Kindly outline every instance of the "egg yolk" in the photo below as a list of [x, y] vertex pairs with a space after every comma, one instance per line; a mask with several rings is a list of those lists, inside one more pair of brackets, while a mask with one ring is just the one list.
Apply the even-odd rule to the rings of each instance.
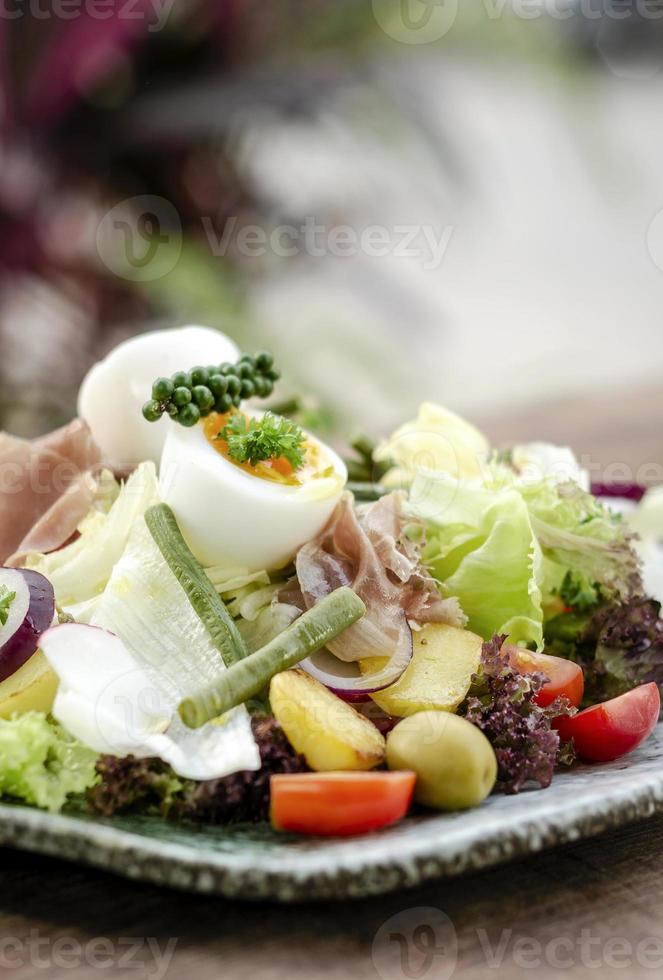
[[219, 435], [230, 419], [230, 414], [211, 413], [204, 421], [204, 429], [206, 437], [211, 446], [231, 464], [253, 476], [268, 481], [290, 486], [299, 486], [311, 479], [329, 476], [333, 468], [323, 466], [320, 449], [315, 443], [308, 441], [304, 442], [305, 458], [304, 466], [295, 471], [289, 461], [284, 457], [261, 461], [255, 465], [239, 462], [230, 457], [228, 453], [228, 443]]

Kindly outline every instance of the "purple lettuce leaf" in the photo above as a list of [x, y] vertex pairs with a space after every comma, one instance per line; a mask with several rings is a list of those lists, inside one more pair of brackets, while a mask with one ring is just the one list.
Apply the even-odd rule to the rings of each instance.
[[595, 704], [620, 695], [643, 683], [655, 682], [663, 693], [663, 620], [660, 615], [661, 603], [643, 596], [637, 596], [624, 602], [603, 602], [593, 611], [584, 613], [573, 611], [555, 617], [546, 624], [546, 652], [571, 659], [582, 667], [585, 677], [585, 690], [584, 705]]
[[88, 791], [88, 805], [92, 812], [108, 817], [118, 814], [135, 813], [160, 816], [170, 820], [219, 825], [240, 822], [260, 822], [269, 818], [270, 778], [273, 773], [301, 772], [307, 769], [304, 759], [291, 747], [282, 730], [273, 718], [256, 716], [252, 720], [253, 732], [261, 754], [262, 766], [258, 772], [240, 772], [218, 779], [195, 781], [178, 777], [167, 764], [156, 758], [137, 759], [131, 756], [124, 758], [103, 755], [97, 762], [98, 783]]
[[495, 636], [483, 645], [480, 667], [472, 682], [472, 692], [461, 709], [467, 719], [483, 731], [493, 747], [498, 763], [498, 776], [497, 789], [509, 794], [519, 793], [529, 781], [537, 783], [541, 789], [549, 786], [557, 763], [570, 763], [573, 757], [572, 746], [562, 746], [558, 733], [552, 726], [552, 720], [557, 717], [575, 713], [567, 699], [559, 698], [544, 709], [535, 703], [535, 698], [547, 680], [542, 673], [522, 674], [515, 670], [501, 652], [506, 636]]
[[617, 606], [605, 606], [596, 612], [583, 638], [585, 646], [593, 646], [593, 658], [590, 665], [599, 682], [610, 686], [612, 696], [623, 693], [641, 684], [655, 682], [663, 691], [663, 620], [660, 616], [660, 602], [640, 596]]

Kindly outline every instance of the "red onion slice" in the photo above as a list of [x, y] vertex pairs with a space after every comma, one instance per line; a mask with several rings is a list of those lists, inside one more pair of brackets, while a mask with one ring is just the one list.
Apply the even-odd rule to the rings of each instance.
[[34, 571], [22, 569], [0, 568], [0, 597], [14, 594], [14, 598], [8, 606], [6, 623], [0, 626], [0, 682], [14, 674], [36, 652], [42, 634], [52, 626], [55, 615], [55, 599], [53, 587], [45, 577]]
[[[386, 666], [376, 674], [366, 676], [352, 675], [348, 672], [356, 665], [341, 660], [328, 651], [321, 651], [301, 662], [300, 666], [344, 701], [357, 703], [367, 701], [372, 693], [376, 693], [392, 685], [400, 678], [410, 662], [413, 652], [412, 632], [404, 614], [397, 643]], [[371, 656], [370, 648], [365, 651], [364, 657]], [[338, 640], [342, 640], [342, 633]]]

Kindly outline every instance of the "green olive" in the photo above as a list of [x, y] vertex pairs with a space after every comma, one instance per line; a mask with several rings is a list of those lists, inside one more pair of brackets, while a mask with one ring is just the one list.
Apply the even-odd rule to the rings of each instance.
[[390, 769], [415, 771], [417, 778], [414, 799], [422, 805], [443, 810], [468, 809], [481, 803], [491, 792], [497, 777], [497, 763], [494, 751], [485, 735], [475, 726], [460, 716], [445, 711], [424, 711], [401, 720], [389, 734], [387, 740], [387, 761]]

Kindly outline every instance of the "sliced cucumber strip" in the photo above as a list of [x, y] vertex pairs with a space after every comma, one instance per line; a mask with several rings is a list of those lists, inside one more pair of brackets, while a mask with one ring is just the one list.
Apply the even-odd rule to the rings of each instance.
[[237, 663], [247, 656], [248, 651], [233, 619], [202, 568], [184, 540], [172, 510], [165, 504], [158, 504], [148, 509], [145, 516], [147, 526], [164, 559], [180, 584], [227, 667]]
[[188, 727], [197, 728], [260, 693], [274, 675], [292, 667], [324, 646], [363, 616], [366, 610], [363, 601], [348, 587], [341, 587], [324, 598], [260, 650], [232, 666], [219, 677], [218, 681], [181, 702], [178, 709], [181, 718]]

